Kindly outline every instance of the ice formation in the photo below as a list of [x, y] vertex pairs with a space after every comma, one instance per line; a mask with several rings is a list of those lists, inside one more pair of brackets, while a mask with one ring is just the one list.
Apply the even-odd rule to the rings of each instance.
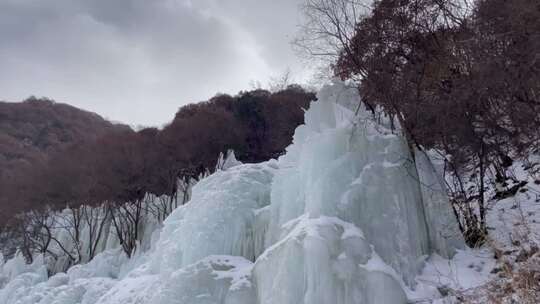
[[229, 149], [226, 154], [220, 153], [218, 160], [215, 167], [215, 171], [222, 170], [226, 170], [235, 166], [242, 164], [241, 162], [237, 160], [234, 151], [235, 150]]
[[117, 250], [104, 251], [87, 264], [73, 267], [65, 274], [58, 274], [48, 279], [39, 264], [27, 266], [11, 260], [0, 266], [0, 304], [134, 303], [191, 304], [297, 304], [408, 303], [418, 290], [430, 289], [415, 280], [428, 256], [435, 254], [450, 258], [456, 249], [464, 246], [435, 168], [422, 152], [413, 152], [402, 137], [389, 131], [383, 121], [376, 124], [364, 110], [355, 111], [359, 98], [355, 90], [340, 82], [322, 89], [305, 114], [305, 124], [297, 127], [292, 143], [283, 157], [260, 164], [236, 164], [228, 166], [198, 183], [193, 189], [191, 201], [173, 212], [167, 219], [157, 241], [152, 242], [152, 248], [127, 259]]

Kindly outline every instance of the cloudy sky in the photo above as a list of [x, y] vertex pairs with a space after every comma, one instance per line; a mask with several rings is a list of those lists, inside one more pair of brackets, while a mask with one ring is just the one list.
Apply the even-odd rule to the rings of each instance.
[[289, 45], [295, 34], [300, 15], [298, 6], [303, 0], [0, 0], [0, 100], [19, 101], [31, 95], [48, 97], [96, 112], [109, 119], [137, 125], [160, 125], [172, 119], [179, 105], [207, 99], [218, 92], [231, 93], [250, 88], [250, 84], [256, 81], [266, 84], [270, 77], [279, 77], [289, 68], [293, 79], [301, 81], [306, 77], [305, 69]]

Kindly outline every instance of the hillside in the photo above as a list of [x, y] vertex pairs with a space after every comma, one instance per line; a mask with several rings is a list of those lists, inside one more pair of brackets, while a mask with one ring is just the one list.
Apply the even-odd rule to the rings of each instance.
[[240, 92], [237, 96], [217, 95], [209, 100], [181, 107], [172, 121], [161, 129], [147, 128], [135, 131], [125, 126], [112, 124], [94, 113], [86, 112], [65, 104], [58, 104], [46, 99], [31, 99], [21, 103], [0, 103], [0, 166], [2, 170], [0, 182], [0, 214], [13, 220], [13, 215], [26, 211], [45, 207], [60, 208], [85, 204], [97, 205], [106, 201], [115, 203], [136, 202], [142, 199], [146, 193], [174, 195], [177, 191], [177, 179], [190, 179], [213, 170], [219, 154], [233, 148], [240, 160], [247, 162], [258, 162], [279, 156], [289, 142], [295, 127], [303, 122], [303, 109], [315, 98], [313, 94], [293, 85], [278, 92], [259, 90]]
[[[9, 102], [0, 102], [0, 166], [11, 171], [21, 166], [32, 165], [43, 161], [52, 153], [70, 144], [95, 139], [109, 132], [116, 130], [126, 130], [128, 126], [115, 124], [106, 120], [97, 114], [79, 109], [68, 104], [58, 103], [48, 99], [30, 98], [22, 102], [13, 103]], [[9, 172], [2, 171], [2, 176], [11, 176]]]
[[30, 98], [22, 102], [13, 103], [7, 102], [0, 102], [0, 165], [4, 168], [26, 164], [32, 164], [43, 160], [52, 152], [72, 143], [96, 138], [115, 129], [125, 129], [127, 126], [115, 125], [94, 113], [85, 111], [69, 105], [55, 102], [47, 99]]
[[0, 102], [0, 194], [0, 203], [3, 207], [5, 201], [12, 198], [4, 195], [9, 192], [6, 188], [16, 182], [29, 171], [34, 170], [47, 162], [51, 155], [71, 145], [87, 141], [91, 141], [111, 132], [126, 130], [130, 127], [111, 123], [95, 113], [82, 110], [67, 104], [57, 103], [48, 99], [30, 98], [22, 102]]

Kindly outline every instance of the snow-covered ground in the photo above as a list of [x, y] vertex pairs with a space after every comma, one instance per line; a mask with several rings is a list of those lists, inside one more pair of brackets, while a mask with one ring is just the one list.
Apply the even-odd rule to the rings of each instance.
[[[527, 162], [517, 161], [508, 169], [509, 177], [505, 186], [500, 188], [498, 192], [507, 192], [503, 197], [497, 195], [497, 190], [494, 182], [489, 184], [487, 210], [488, 242], [480, 249], [459, 251], [451, 260], [443, 259], [435, 255], [431, 257], [422, 273], [417, 279], [429, 284], [437, 285], [444, 292], [448, 292], [445, 302], [486, 303], [540, 303], [540, 297], [540, 174], [540, 157], [532, 155]], [[517, 186], [517, 191], [506, 191]], [[532, 280], [524, 283], [523, 280]]]
[[532, 156], [528, 162], [515, 162], [509, 169], [511, 177], [503, 191], [515, 187], [518, 191], [503, 198], [496, 198], [494, 188], [491, 194], [492, 198], [488, 203], [487, 222], [489, 234], [488, 246], [497, 262], [489, 275], [489, 280], [478, 287], [469, 289], [463, 292], [463, 298], [470, 303], [540, 303], [540, 173], [540, 157]]
[[[356, 92], [339, 82], [323, 89], [305, 114], [305, 124], [297, 128], [292, 143], [283, 157], [260, 164], [231, 164], [199, 182], [193, 189], [191, 201], [175, 210], [166, 220], [159, 234], [154, 237], [149, 249], [128, 259], [120, 248], [104, 251], [87, 264], [75, 266], [49, 278], [42, 260], [37, 258], [32, 265], [26, 265], [20, 255], [0, 266], [0, 304], [118, 304], [182, 303], [197, 304], [266, 304], [439, 303], [455, 303], [467, 291], [484, 286], [497, 277], [495, 251], [486, 248], [473, 250], [466, 247], [459, 231], [439, 177], [429, 160], [416, 150], [416, 164], [404, 139], [388, 131], [384, 122], [375, 124], [362, 109], [355, 116]], [[497, 240], [504, 242], [509, 231], [517, 227], [514, 216], [536, 225], [534, 217], [539, 211], [532, 190], [491, 205], [488, 216]], [[510, 238], [509, 246], [515, 249], [516, 243]]]
[[[514, 250], [529, 243], [540, 244], [540, 175], [530, 174], [535, 168], [531, 168], [519, 161], [509, 169], [513, 173], [515, 181], [509, 181], [507, 188], [511, 188], [515, 185], [520, 183], [526, 182], [514, 195], [501, 199], [492, 199], [489, 204], [488, 223], [488, 229], [493, 240], [497, 242], [497, 247], [504, 250]], [[536, 169], [540, 170], [540, 157], [534, 157], [531, 162], [536, 163]]]

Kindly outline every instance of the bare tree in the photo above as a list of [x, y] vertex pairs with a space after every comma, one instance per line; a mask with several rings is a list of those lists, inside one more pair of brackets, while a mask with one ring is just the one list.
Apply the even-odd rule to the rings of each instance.
[[115, 229], [116, 234], [125, 253], [130, 257], [136, 249], [141, 240], [140, 237], [141, 226], [144, 219], [144, 211], [145, 211], [142, 199], [131, 202], [118, 205], [112, 204], [109, 205], [111, 218]]
[[355, 29], [360, 20], [368, 15], [370, 10], [370, 1], [356, 0], [307, 0], [302, 6], [302, 10], [304, 18], [303, 22], [300, 27], [300, 31], [298, 37], [292, 42], [300, 51], [310, 56], [317, 57], [333, 63], [345, 49], [346, 53], [355, 34]]
[[99, 244], [103, 242], [106, 235], [104, 234], [106, 225], [110, 222], [110, 209], [103, 205], [98, 207], [84, 206], [79, 207], [81, 210], [82, 220], [86, 227], [88, 233], [87, 242], [85, 250], [87, 256], [86, 257], [87, 261], [93, 259], [98, 252], [99, 248]]
[[287, 89], [288, 86], [292, 84], [292, 77], [290, 68], [287, 68], [283, 73], [283, 74], [278, 77], [274, 77], [270, 78], [268, 85], [269, 90], [274, 93], [277, 92]]

